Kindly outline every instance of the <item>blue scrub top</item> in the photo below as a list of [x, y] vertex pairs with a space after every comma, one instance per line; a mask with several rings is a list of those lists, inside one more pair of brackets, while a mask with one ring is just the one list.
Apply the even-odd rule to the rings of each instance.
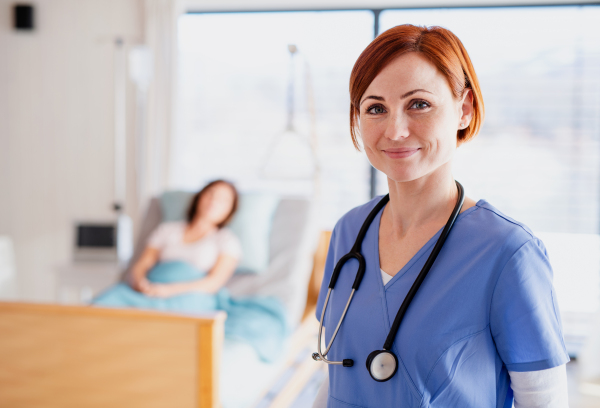
[[[366, 369], [366, 360], [369, 353], [382, 348], [398, 309], [441, 233], [441, 228], [384, 287], [381, 277], [378, 246], [380, 211], [368, 230], [361, 249], [367, 265], [363, 280], [353, 299], [343, 323], [327, 357], [332, 360], [354, 359], [354, 366], [329, 365], [329, 391], [328, 408], [443, 407], [477, 408], [494, 407], [511, 407], [513, 400], [508, 370], [517, 372], [542, 370], [565, 364], [569, 359], [564, 343], [558, 308], [552, 283], [552, 271], [544, 244], [525, 226], [504, 215], [484, 200], [460, 214], [437, 259], [408, 309], [394, 343], [393, 350], [399, 361], [398, 371], [390, 381], [380, 383], [373, 380]], [[339, 220], [333, 231], [316, 313], [320, 318], [331, 275], [338, 260], [350, 250], [367, 215], [382, 197], [378, 197], [368, 203], [350, 211]], [[354, 259], [345, 264], [330, 298], [324, 321], [327, 345], [350, 294], [358, 264]]]

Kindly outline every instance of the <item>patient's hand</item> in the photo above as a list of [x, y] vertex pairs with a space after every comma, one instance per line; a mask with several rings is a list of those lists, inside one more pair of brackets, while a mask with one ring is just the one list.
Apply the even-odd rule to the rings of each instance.
[[145, 294], [149, 296], [161, 298], [166, 298], [178, 295], [190, 291], [184, 284], [175, 283], [169, 284], [155, 284], [145, 280], [139, 283], [140, 291]]
[[148, 285], [149, 281], [144, 277], [140, 278], [136, 278], [130, 275], [127, 279], [128, 284], [135, 290], [143, 293], [142, 288], [142, 286]]

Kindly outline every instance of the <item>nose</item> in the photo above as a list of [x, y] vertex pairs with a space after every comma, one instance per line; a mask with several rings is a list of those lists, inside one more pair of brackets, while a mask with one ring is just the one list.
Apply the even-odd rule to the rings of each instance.
[[387, 124], [384, 135], [387, 138], [391, 140], [400, 140], [405, 138], [409, 136], [408, 122], [408, 118], [400, 112], [391, 115]]

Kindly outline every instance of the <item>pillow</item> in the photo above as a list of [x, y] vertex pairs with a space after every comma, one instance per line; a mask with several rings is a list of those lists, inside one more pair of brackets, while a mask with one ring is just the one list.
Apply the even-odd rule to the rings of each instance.
[[195, 193], [184, 191], [167, 191], [160, 196], [162, 216], [162, 222], [170, 222], [187, 220], [187, 211], [192, 198]]
[[[248, 193], [240, 195], [238, 209], [232, 221], [228, 226], [240, 240], [242, 251], [242, 257], [235, 273], [261, 273], [267, 269], [270, 257], [270, 236], [275, 212], [280, 201], [280, 197], [274, 194], [266, 193]], [[163, 222], [181, 221], [186, 219], [186, 214], [189, 204], [194, 193], [183, 191], [170, 191], [162, 194], [160, 198]]]
[[271, 230], [276, 209], [279, 204], [280, 199], [277, 195], [265, 193], [252, 193], [241, 195], [238, 209], [229, 227], [237, 236], [240, 240], [243, 254], [239, 265], [236, 272], [245, 273], [261, 273], [265, 271], [269, 265], [270, 253], [270, 238]]

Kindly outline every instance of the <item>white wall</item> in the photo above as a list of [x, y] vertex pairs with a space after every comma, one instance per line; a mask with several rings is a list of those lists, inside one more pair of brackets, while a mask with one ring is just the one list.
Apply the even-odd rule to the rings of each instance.
[[[12, 7], [15, 0], [0, 0], [0, 234], [12, 237], [15, 243], [17, 275], [22, 299], [49, 300], [53, 297], [53, 270], [57, 264], [68, 262], [71, 256], [72, 224], [75, 219], [108, 219], [112, 218], [114, 149], [113, 138], [113, 41], [118, 34], [131, 43], [142, 39], [142, 0], [45, 0], [35, 2], [35, 32], [18, 32], [12, 29]], [[129, 153], [133, 132], [133, 105], [131, 97], [128, 101]], [[130, 170], [129, 183], [134, 178]]]

